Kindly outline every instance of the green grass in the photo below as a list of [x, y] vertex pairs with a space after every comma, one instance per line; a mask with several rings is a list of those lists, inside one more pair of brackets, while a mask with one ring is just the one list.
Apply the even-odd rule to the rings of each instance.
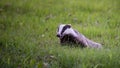
[[[17, 67], [24, 68], [41, 68], [45, 67], [49, 68], [119, 68], [120, 66], [120, 35], [120, 5], [120, 1], [118, 0], [1, 0], [0, 3], [0, 67], [3, 68], [19, 68]], [[59, 40], [56, 36], [56, 32], [57, 28], [60, 23], [71, 24], [72, 24], [72, 27], [76, 29], [87, 37], [93, 40], [102, 44], [103, 48], [99, 50], [98, 49], [84, 48], [75, 47], [63, 46], [60, 45]]]

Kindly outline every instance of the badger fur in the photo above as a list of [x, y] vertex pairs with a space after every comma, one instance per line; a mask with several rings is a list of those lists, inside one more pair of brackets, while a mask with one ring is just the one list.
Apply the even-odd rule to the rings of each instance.
[[59, 37], [60, 41], [61, 44], [68, 43], [80, 44], [80, 46], [85, 47], [99, 48], [103, 47], [101, 45], [101, 44], [95, 42], [87, 38], [82, 34], [72, 28], [71, 25], [67, 24], [62, 24], [60, 25], [59, 25], [57, 33], [57, 37]]

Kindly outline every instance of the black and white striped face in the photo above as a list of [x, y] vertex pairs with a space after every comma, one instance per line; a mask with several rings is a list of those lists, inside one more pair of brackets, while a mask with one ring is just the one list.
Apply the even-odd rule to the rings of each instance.
[[71, 25], [67, 24], [61, 24], [58, 28], [57, 33], [57, 37], [61, 38], [63, 33], [66, 31], [64, 30], [71, 28]]

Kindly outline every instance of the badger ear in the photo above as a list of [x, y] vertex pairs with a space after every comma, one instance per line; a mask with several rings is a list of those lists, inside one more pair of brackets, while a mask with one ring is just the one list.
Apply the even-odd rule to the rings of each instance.
[[71, 28], [71, 24], [69, 24], [65, 25], [69, 28]]

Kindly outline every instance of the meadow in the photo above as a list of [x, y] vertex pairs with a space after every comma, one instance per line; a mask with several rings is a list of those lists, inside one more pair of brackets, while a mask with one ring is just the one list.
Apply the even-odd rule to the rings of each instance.
[[[119, 68], [120, 66], [120, 13], [120, 0], [0, 0], [0, 68]], [[59, 40], [56, 36], [56, 32], [59, 24], [71, 24], [73, 28], [77, 30], [81, 33], [83, 34], [90, 39], [97, 42], [101, 43], [103, 48], [101, 49], [86, 48], [74, 47], [70, 47], [70, 46], [66, 44], [68, 46], [61, 46], [59, 42]]]

